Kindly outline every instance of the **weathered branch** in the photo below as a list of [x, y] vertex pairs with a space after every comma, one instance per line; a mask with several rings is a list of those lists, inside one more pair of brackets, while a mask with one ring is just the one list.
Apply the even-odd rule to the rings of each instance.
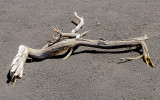
[[29, 50], [27, 46], [21, 45], [20, 44], [19, 49], [16, 56], [15, 57], [12, 62], [11, 67], [12, 67], [10, 71], [10, 74], [12, 81], [14, 78], [15, 77], [21, 78], [23, 75], [23, 68], [27, 58], [28, 58], [29, 52]]
[[72, 29], [71, 33], [65, 33], [61, 32], [58, 28], [54, 28], [54, 32], [58, 33], [60, 37], [56, 37], [52, 36], [53, 37], [53, 41], [45, 45], [43, 48], [39, 49], [34, 49], [23, 45], [19, 46], [19, 49], [17, 54], [13, 60], [12, 64], [11, 65], [10, 76], [13, 81], [16, 77], [21, 78], [23, 74], [23, 69], [24, 63], [25, 63], [27, 58], [29, 57], [33, 59], [44, 59], [55, 56], [56, 55], [66, 50], [70, 50], [68, 54], [64, 59], [66, 59], [71, 55], [73, 51], [73, 47], [77, 47], [82, 46], [98, 48], [105, 49], [114, 49], [132, 47], [141, 47], [143, 52], [144, 53], [140, 56], [135, 58], [120, 58], [123, 60], [127, 60], [138, 59], [143, 57], [148, 66], [154, 66], [150, 58], [149, 54], [148, 49], [145, 42], [148, 38], [146, 35], [143, 37], [134, 38], [121, 40], [117, 41], [99, 40], [83, 39], [82, 37], [86, 35], [89, 31], [87, 31], [81, 34], [77, 33], [76, 32], [81, 28], [84, 23], [83, 17], [79, 17], [76, 12], [75, 15], [75, 16], [79, 21], [79, 23], [76, 28]]

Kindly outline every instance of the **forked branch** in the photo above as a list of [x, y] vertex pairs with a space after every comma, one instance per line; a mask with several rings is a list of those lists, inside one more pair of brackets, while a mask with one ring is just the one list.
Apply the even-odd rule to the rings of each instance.
[[150, 58], [147, 46], [145, 42], [148, 38], [146, 35], [143, 37], [134, 38], [121, 40], [117, 41], [99, 40], [94, 40], [81, 38], [84, 36], [89, 32], [89, 30], [84, 32], [85, 33], [77, 33], [80, 28], [84, 25], [84, 21], [83, 17], [79, 17], [75, 11], [75, 16], [79, 23], [74, 29], [72, 29], [71, 33], [65, 33], [61, 32], [58, 28], [52, 28], [55, 30], [53, 31], [59, 34], [59, 36], [58, 37], [54, 37], [54, 35], [52, 35], [53, 39], [54, 40], [49, 43], [48, 43], [41, 49], [34, 49], [27, 46], [21, 45], [20, 44], [18, 52], [13, 61], [11, 65], [10, 76], [12, 80], [16, 79], [17, 78], [21, 78], [23, 74], [23, 70], [24, 64], [29, 56], [30, 58], [35, 59], [46, 59], [50, 57], [52, 57], [64, 51], [69, 50], [69, 52], [67, 56], [63, 59], [66, 59], [71, 55], [73, 51], [73, 47], [77, 47], [82, 46], [98, 48], [105, 49], [116, 49], [120, 48], [137, 47], [141, 47], [143, 52], [143, 54], [138, 57], [133, 58], [127, 57], [129, 58], [121, 58], [121, 60], [127, 60], [138, 59], [143, 57], [147, 65], [152, 67], [154, 66]]

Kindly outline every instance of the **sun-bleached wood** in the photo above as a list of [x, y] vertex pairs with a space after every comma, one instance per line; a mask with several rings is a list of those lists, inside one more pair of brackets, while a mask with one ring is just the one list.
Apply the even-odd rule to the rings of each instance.
[[43, 47], [40, 49], [34, 49], [24, 45], [20, 45], [19, 48], [17, 55], [14, 58], [11, 65], [10, 76], [12, 80], [16, 79], [17, 78], [22, 78], [23, 74], [24, 65], [28, 57], [34, 59], [39, 59], [41, 60], [46, 59], [50, 57], [52, 57], [64, 51], [69, 50], [70, 50], [67, 56], [64, 58], [62, 59], [66, 59], [72, 54], [73, 50], [73, 47], [78, 47], [82, 46], [89, 47], [105, 49], [116, 49], [120, 48], [137, 47], [141, 47], [143, 52], [143, 54], [138, 57], [132, 58], [121, 58], [121, 60], [127, 60], [138, 59], [143, 57], [145, 62], [147, 63], [147, 65], [152, 67], [154, 66], [150, 58], [147, 46], [145, 42], [148, 38], [146, 35], [142, 37], [133, 38], [121, 40], [113, 41], [103, 40], [99, 40], [85, 39], [81, 37], [85, 36], [89, 31], [90, 30], [83, 32], [85, 33], [77, 33], [80, 28], [84, 25], [84, 21], [83, 17], [79, 17], [75, 11], [75, 17], [79, 22], [79, 24], [73, 29], [72, 29], [71, 33], [64, 33], [59, 30], [57, 26], [57, 28], [53, 28], [54, 32], [58, 33], [60, 35], [57, 37], [56, 38], [53, 34], [52, 36], [53, 40], [49, 43], [48, 43]]

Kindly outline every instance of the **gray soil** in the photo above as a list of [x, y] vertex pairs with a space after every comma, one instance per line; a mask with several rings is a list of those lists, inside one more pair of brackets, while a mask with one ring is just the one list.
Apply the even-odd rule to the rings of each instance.
[[[0, 67], [0, 100], [74, 100], [160, 100], [160, 22], [160, 0], [0, 0]], [[138, 37], [146, 35], [150, 38], [146, 41], [153, 63], [155, 64], [155, 68], [148, 67], [142, 59], [124, 62], [120, 61], [119, 58], [126, 57], [131, 57], [140, 55], [140, 53], [135, 50], [130, 49], [106, 50], [97, 49], [93, 48], [81, 47], [78, 48], [73, 55], [66, 60], [62, 60], [60, 57], [38, 61], [29, 62], [25, 64], [24, 75], [22, 79], [17, 80], [16, 85], [13, 87], [11, 83], [7, 83], [7, 74], [10, 68], [11, 63], [18, 50], [18, 46], [22, 44], [34, 48], [41, 48], [49, 40], [51, 40], [52, 27], [57, 25], [62, 32], [69, 32], [76, 26], [70, 21], [75, 21], [73, 14], [76, 10], [79, 16], [83, 16], [85, 20], [85, 23], [83, 27], [79, 32], [83, 32], [89, 29], [91, 30], [84, 38], [95, 39], [102, 38], [108, 40], [117, 40]]]

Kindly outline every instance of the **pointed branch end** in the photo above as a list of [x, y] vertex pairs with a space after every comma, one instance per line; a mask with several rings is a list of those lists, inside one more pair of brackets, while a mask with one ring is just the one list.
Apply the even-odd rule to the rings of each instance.
[[73, 52], [73, 48], [70, 48], [69, 51], [69, 53], [62, 59], [65, 60], [70, 57]]
[[77, 19], [79, 19], [77, 20], [83, 22], [83, 17], [78, 16], [76, 11], [74, 14], [76, 18]]
[[148, 38], [148, 37], [145, 33], [144, 39], [147, 40]]
[[88, 30], [84, 32], [81, 34], [81, 37], [85, 36], [86, 34], [90, 32], [90, 30]]
[[145, 61], [147, 65], [152, 67], [153, 69], [155, 67], [151, 60], [151, 58], [149, 57], [145, 58], [144, 56]]

